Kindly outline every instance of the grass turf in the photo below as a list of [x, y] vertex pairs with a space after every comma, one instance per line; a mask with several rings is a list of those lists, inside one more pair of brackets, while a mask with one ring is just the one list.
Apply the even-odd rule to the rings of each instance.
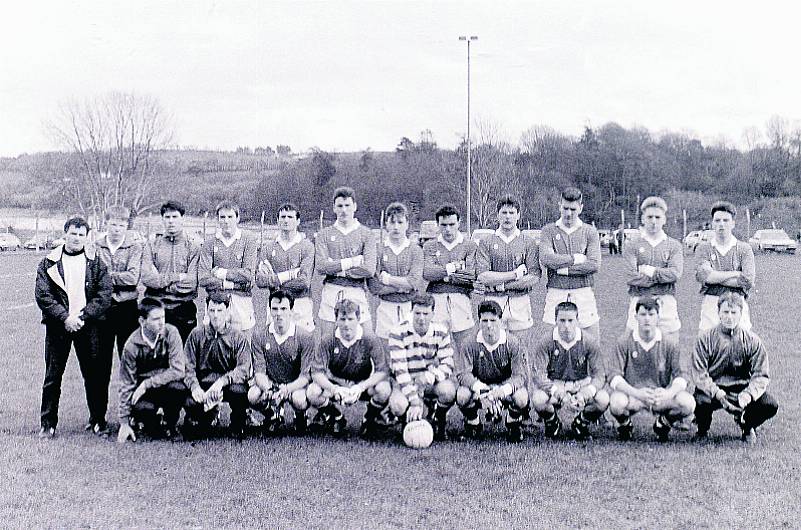
[[[610, 426], [597, 426], [593, 442], [544, 441], [539, 424], [521, 445], [508, 445], [499, 431], [479, 443], [444, 442], [418, 452], [404, 447], [394, 432], [373, 442], [315, 437], [250, 438], [241, 443], [222, 438], [193, 443], [149, 442], [121, 446], [82, 432], [87, 413], [76, 360], [70, 359], [63, 387], [58, 438], [50, 443], [36, 440], [43, 361], [43, 333], [38, 310], [32, 303], [35, 266], [42, 254], [0, 254], [0, 345], [3, 351], [0, 373], [0, 467], [4, 488], [0, 488], [0, 527], [99, 527], [383, 527], [543, 527], [697, 527], [796, 526], [801, 458], [796, 426], [799, 409], [795, 383], [801, 366], [798, 338], [801, 282], [797, 257], [757, 256], [758, 282], [751, 299], [753, 322], [770, 350], [772, 392], [781, 404], [778, 416], [764, 427], [756, 447], [742, 445], [734, 422], [724, 413], [717, 413], [708, 442], [692, 444], [689, 434], [672, 434], [671, 443], [657, 444], [648, 415], [637, 416], [634, 441], [620, 444]], [[620, 257], [604, 256], [603, 271], [596, 277], [604, 350], [608, 352], [624, 325], [627, 304]], [[697, 327], [700, 297], [691, 274], [696, 261], [689, 255], [678, 295], [684, 352], [689, 352]], [[534, 292], [535, 315], [542, 316], [543, 286]], [[116, 409], [116, 364], [110, 395], [110, 419]], [[460, 430], [461, 417], [455, 409], [450, 416], [451, 431]], [[348, 413], [353, 433], [362, 408]], [[263, 308], [266, 302], [261, 295], [256, 303]]]

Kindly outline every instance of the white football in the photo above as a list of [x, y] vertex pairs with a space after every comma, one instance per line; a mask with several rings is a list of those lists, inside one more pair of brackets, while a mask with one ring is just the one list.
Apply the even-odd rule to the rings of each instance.
[[407, 424], [403, 431], [403, 438], [404, 442], [408, 447], [416, 449], [423, 449], [429, 447], [433, 440], [433, 429], [430, 423], [425, 420], [417, 420]]

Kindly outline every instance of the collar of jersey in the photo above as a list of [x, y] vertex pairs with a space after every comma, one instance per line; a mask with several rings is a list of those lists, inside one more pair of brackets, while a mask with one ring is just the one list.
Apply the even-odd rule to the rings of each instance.
[[269, 333], [272, 334], [277, 344], [280, 345], [282, 344], [291, 337], [294, 337], [296, 332], [296, 324], [293, 322], [291, 322], [288, 329], [286, 333], [282, 335], [279, 335], [276, 330], [274, 322], [271, 322], [268, 328]]
[[358, 229], [361, 225], [358, 219], [354, 219], [354, 222], [352, 226], [348, 228], [343, 227], [338, 221], [335, 221], [333, 225], [334, 228], [344, 235], [347, 235]]
[[521, 232], [518, 227], [513, 231], [512, 235], [508, 237], [503, 234], [502, 230], [499, 228], [495, 230], [495, 235], [499, 237], [504, 243], [509, 244], [522, 233]]
[[441, 234], [438, 235], [437, 240], [439, 242], [449, 251], [452, 251], [455, 247], [464, 242], [464, 237], [462, 233], [463, 232], [459, 232], [453, 242], [448, 243]]
[[493, 352], [502, 345], [506, 344], [508, 339], [506, 330], [500, 329], [499, 339], [496, 343], [491, 345], [486, 342], [481, 331], [478, 332], [476, 339], [478, 343], [483, 345], [489, 352]]
[[715, 249], [724, 257], [732, 248], [736, 247], [738, 240], [733, 234], [730, 241], [728, 245], [719, 245], [714, 237], [710, 241], [710, 245]]
[[577, 328], [576, 333], [574, 340], [569, 343], [563, 341], [560, 335], [557, 327], [554, 327], [553, 332], [553, 340], [557, 342], [567, 351], [569, 350], [579, 342], [581, 341], [582, 337], [582, 333], [581, 328]]
[[397, 247], [393, 246], [389, 239], [385, 240], [384, 246], [390, 249], [396, 256], [401, 254], [405, 249], [409, 247], [411, 242], [409, 238], [406, 238], [403, 243]]
[[240, 228], [236, 228], [235, 232], [231, 238], [225, 238], [219, 229], [215, 234], [215, 238], [223, 243], [224, 246], [229, 247], [237, 240], [242, 239], [242, 232]]
[[359, 323], [354, 339], [347, 341], [341, 337], [339, 328], [335, 329], [334, 335], [345, 347], [349, 348], [361, 339], [363, 338], [364, 332], [363, 327]]
[[648, 235], [646, 231], [642, 228], [640, 228], [640, 238], [644, 241], [648, 243], [653, 247], [655, 247], [668, 239], [667, 234], [662, 230], [659, 235], [654, 238]]
[[647, 343], [640, 337], [638, 329], [636, 329], [632, 332], [634, 341], [638, 343], [646, 352], [649, 352], [656, 344], [662, 340], [662, 334], [661, 330], [657, 327], [654, 337], [651, 341]]
[[288, 241], [284, 241], [279, 234], [276, 241], [285, 252], [295, 245], [299, 243], [303, 240], [303, 236], [300, 232], [296, 232], [295, 237]]
[[564, 232], [570, 235], [579, 229], [583, 224], [582, 219], [577, 219], [575, 225], [569, 228], [564, 225], [562, 221], [561, 217], [555, 222], [556, 226]]

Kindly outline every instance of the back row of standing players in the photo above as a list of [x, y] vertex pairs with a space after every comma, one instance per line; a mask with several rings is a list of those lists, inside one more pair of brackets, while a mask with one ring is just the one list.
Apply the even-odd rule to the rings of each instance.
[[[631, 437], [630, 414], [645, 408], [660, 412], [653, 430], [664, 440], [672, 425], [688, 418], [705, 395], [705, 411], [696, 410], [701, 436], [708, 430], [712, 410], [722, 407], [736, 415], [745, 437], [753, 438], [753, 427], [775, 413], [775, 402], [764, 392], [768, 381], [765, 349], [752, 333], [746, 296], [754, 281], [754, 252], [732, 235], [737, 210], [730, 203], [715, 203], [711, 211], [716, 238], [700, 249], [701, 263], [696, 273], [703, 295], [698, 350], [708, 350], [707, 365], [733, 343], [747, 344], [748, 373], [724, 359], [714, 368], [699, 366], [695, 400], [686, 390], [691, 376], [681, 369], [677, 344], [679, 321], [674, 287], [684, 271], [682, 245], [664, 233], [667, 207], [663, 199], [649, 196], [641, 205], [641, 237], [625, 247], [630, 303], [627, 335], [606, 363], [599, 351], [599, 318], [592, 281], [601, 264], [600, 243], [596, 228], [581, 222], [582, 196], [577, 188], [564, 189], [559, 200], [560, 219], [542, 229], [540, 244], [524, 236], [517, 227], [522, 207], [512, 196], [497, 202], [499, 229], [476, 245], [461, 232], [459, 211], [447, 205], [435, 212], [441, 234], [421, 248], [408, 238], [408, 212], [400, 202], [385, 209], [386, 229], [378, 238], [356, 219], [357, 202], [352, 188], [338, 188], [334, 195], [335, 224], [319, 231], [314, 244], [298, 231], [300, 212], [290, 203], [279, 208], [277, 222], [281, 234], [259, 252], [259, 240], [238, 228], [239, 209], [224, 201], [217, 208], [218, 232], [197, 249], [182, 230], [183, 207], [170, 201], [162, 206], [165, 234], [143, 249], [125, 236], [126, 211], [110, 212], [108, 233], [96, 245], [114, 280], [113, 301], [105, 316], [105, 336], [116, 335], [118, 351], [123, 351], [120, 438], [133, 437], [127, 426], [132, 407], [147, 393], [150, 378], [137, 374], [136, 362], [163, 332], [146, 327], [151, 311], [159, 309], [187, 345], [182, 377], [191, 396], [172, 400], [174, 404], [204, 411], [187, 418], [190, 424], [208, 424], [221, 400], [229, 401], [237, 429], [244, 423], [244, 408], [254, 405], [278, 420], [283, 400], [296, 407], [296, 427], [303, 429], [307, 405], [318, 407], [318, 419], [335, 432], [344, 430], [344, 418], [335, 403], [351, 403], [362, 397], [369, 402], [362, 431], [370, 431], [388, 402], [393, 413], [407, 422], [429, 417], [438, 438], [445, 438], [445, 414], [455, 400], [465, 416], [465, 434], [480, 435], [479, 408], [497, 416], [506, 408], [510, 440], [522, 439], [520, 420], [532, 406], [544, 420], [546, 435], [557, 436], [562, 429], [556, 411], [564, 404], [578, 412], [571, 427], [574, 437], [587, 437], [589, 425], [609, 407], [620, 423], [620, 437]], [[252, 366], [240, 366], [234, 353], [228, 371], [207, 366], [221, 344], [211, 345], [223, 326], [242, 332], [253, 351]], [[548, 277], [543, 321], [555, 326], [552, 334], [535, 347], [530, 293], [544, 268]], [[253, 336], [257, 324], [252, 299], [254, 285], [270, 290], [270, 321]], [[197, 326], [195, 300], [198, 285], [208, 292], [207, 322]], [[732, 341], [732, 329], [720, 325], [719, 314], [739, 310], [734, 327], [749, 340]], [[312, 273], [324, 276], [317, 320], [311, 295]], [[375, 333], [382, 341], [373, 340], [368, 292], [378, 297]], [[470, 292], [483, 289], [477, 331]], [[746, 422], [745, 408], [759, 401], [763, 406]], [[147, 297], [137, 305], [136, 287], [140, 277]], [[109, 367], [114, 339], [105, 339]], [[172, 427], [178, 411], [173, 410], [164, 424]], [[651, 359], [638, 368], [637, 355]], [[319, 326], [317, 345], [310, 334]], [[94, 429], [106, 419], [93, 417]], [[365, 350], [359, 343], [376, 343]]]

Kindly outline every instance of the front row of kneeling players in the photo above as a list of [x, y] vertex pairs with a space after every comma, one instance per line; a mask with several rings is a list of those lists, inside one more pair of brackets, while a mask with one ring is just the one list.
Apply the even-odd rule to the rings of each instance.
[[523, 440], [522, 421], [533, 408], [544, 422], [546, 437], [557, 438], [563, 429], [558, 413], [564, 407], [576, 413], [570, 428], [572, 437], [583, 440], [608, 408], [618, 423], [618, 438], [628, 441], [632, 434], [631, 415], [648, 410], [656, 416], [653, 428], [659, 440], [666, 441], [672, 428], [687, 429], [694, 413], [700, 439], [707, 435], [713, 411], [722, 408], [734, 416], [745, 440], [754, 441], [754, 429], [777, 413], [778, 404], [766, 391], [769, 382], [767, 353], [758, 336], [738, 326], [744, 301], [737, 293], [725, 293], [718, 302], [721, 324], [698, 337], [693, 355], [695, 395], [688, 393], [690, 378], [680, 367], [678, 345], [663, 337], [658, 327], [659, 305], [654, 298], [642, 297], [636, 305], [637, 328], [621, 338], [613, 355], [605, 363], [596, 340], [582, 335], [575, 304], [563, 301], [555, 309], [556, 327], [533, 351], [530, 368], [518, 338], [502, 329], [502, 309], [495, 301], [484, 301], [478, 307], [479, 332], [455, 353], [446, 327], [433, 322], [434, 298], [424, 293], [413, 297], [411, 318], [390, 332], [387, 353], [380, 339], [361, 328], [359, 304], [344, 298], [335, 305], [336, 328], [315, 347], [313, 336], [295, 325], [292, 318], [293, 296], [278, 289], [269, 297], [271, 324], [253, 337], [252, 343], [229, 325], [229, 297], [214, 292], [207, 300], [208, 323], [193, 330], [183, 348], [176, 328], [165, 324], [162, 303], [146, 297], [139, 303], [140, 327], [125, 344], [121, 365], [119, 441], [135, 440], [139, 431], [153, 437], [172, 436], [182, 407], [186, 410], [183, 426], [184, 438], [202, 437], [216, 421], [220, 403], [227, 402], [231, 408], [230, 429], [238, 437], [244, 433], [248, 407], [261, 411], [271, 426], [283, 421], [284, 404], [288, 402], [294, 410], [294, 426], [299, 433], [307, 430], [306, 408], [317, 408], [315, 424], [336, 435], [344, 432], [347, 424], [341, 408], [362, 401], [368, 402], [359, 434], [369, 436], [387, 421], [381, 413], [387, 409], [404, 424], [426, 419], [433, 425], [434, 439], [447, 440], [446, 415], [455, 402], [464, 416], [463, 438], [479, 438], [483, 431], [479, 411], [485, 410], [485, 419], [505, 417], [509, 441]]

